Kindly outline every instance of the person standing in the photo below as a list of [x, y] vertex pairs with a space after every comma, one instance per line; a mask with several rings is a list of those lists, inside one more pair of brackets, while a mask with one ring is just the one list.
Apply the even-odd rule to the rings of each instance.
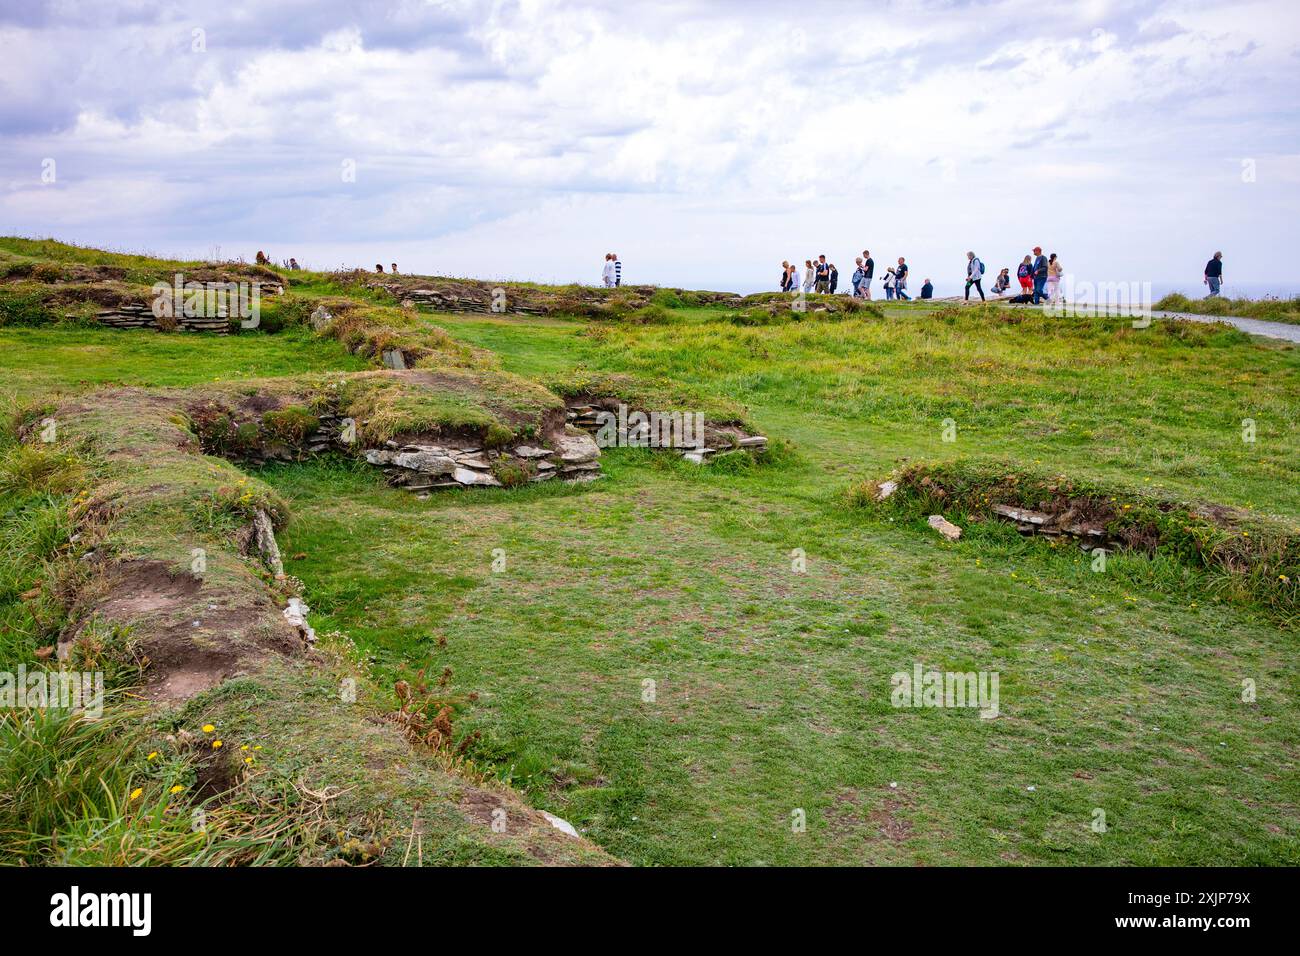
[[1048, 276], [1048, 260], [1042, 253], [1041, 247], [1036, 246], [1033, 250], [1035, 257], [1033, 264], [1033, 294], [1031, 300], [1033, 304], [1038, 304], [1045, 299], [1045, 287]]
[[829, 268], [824, 254], [819, 256], [815, 266], [815, 291], [824, 294], [828, 292], [829, 286]]
[[790, 293], [798, 293], [799, 287], [798, 268], [796, 264], [790, 264], [788, 271], [788, 279], [787, 288]]
[[862, 257], [855, 258], [855, 269], [851, 278], [852, 294], [854, 298], [858, 298], [862, 297], [862, 283], [864, 274]]
[[788, 261], [783, 261], [779, 285], [780, 292], [787, 292], [789, 289], [790, 275], [789, 273], [790, 265]]
[[893, 266], [887, 268], [887, 273], [883, 281], [887, 300], [893, 300], [895, 291], [896, 275]]
[[1026, 255], [1021, 263], [1018, 267], [1017, 276], [1021, 289], [1021, 294], [1029, 294], [1032, 290], [1033, 278], [1032, 280], [1033, 270], [1030, 256]]
[[621, 285], [621, 275], [622, 265], [621, 261], [616, 253], [612, 253], [614, 272], [614, 286], [617, 287]]
[[1048, 302], [1054, 304], [1059, 296], [1059, 288], [1063, 271], [1062, 265], [1056, 254], [1052, 253], [1049, 257], [1048, 266], [1048, 273], [1046, 289]]
[[829, 275], [829, 294], [835, 294], [836, 292], [838, 281], [838, 271], [835, 265], [832, 263], [828, 265]]
[[871, 300], [871, 283], [874, 277], [874, 261], [870, 256], [869, 250], [863, 250], [863, 263], [864, 277], [863, 288], [866, 300]]
[[812, 259], [807, 259], [805, 266], [806, 271], [802, 289], [806, 293], [812, 292], [814, 288], [815, 278], [815, 272]]
[[1204, 282], [1209, 288], [1209, 297], [1215, 297], [1219, 295], [1222, 282], [1222, 251], [1216, 251], [1205, 267]]
[[613, 253], [607, 253], [605, 257], [605, 262], [602, 273], [602, 280], [605, 287], [613, 287], [614, 279]]
[[969, 301], [970, 288], [974, 285], [979, 293], [981, 301], [986, 301], [981, 285], [984, 266], [980, 259], [972, 251], [968, 251], [968, 266], [965, 287], [965, 300]]
[[911, 297], [906, 294], [907, 278], [909, 268], [905, 262], [904, 257], [899, 257], [897, 268], [895, 271], [895, 297], [901, 300], [911, 301]]

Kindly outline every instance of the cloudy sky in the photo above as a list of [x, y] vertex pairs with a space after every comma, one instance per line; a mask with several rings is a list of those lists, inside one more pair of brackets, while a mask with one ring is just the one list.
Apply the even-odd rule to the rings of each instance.
[[833, 3], [357, 0], [0, 2], [0, 234], [39, 235], [126, 250], [192, 257], [293, 256], [315, 268], [397, 261], [403, 270], [484, 277], [596, 282], [605, 251], [619, 252], [629, 280], [718, 289], [773, 286], [781, 260], [826, 253], [848, 277], [854, 255], [869, 246], [878, 262], [906, 255], [916, 277], [933, 276], [942, 290], [958, 286], [968, 247], [982, 254], [992, 272], [1040, 243], [1081, 280], [1137, 280], [1198, 290], [1204, 260], [1222, 248], [1229, 282], [1291, 288], [1300, 278], [1300, 3], [1122, 0]]

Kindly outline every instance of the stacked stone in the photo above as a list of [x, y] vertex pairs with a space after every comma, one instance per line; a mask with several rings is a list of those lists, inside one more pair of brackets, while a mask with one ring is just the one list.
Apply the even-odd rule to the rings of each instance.
[[[486, 294], [469, 296], [432, 289], [399, 290], [395, 292], [413, 305], [425, 305], [439, 311], [492, 313], [492, 300], [490, 291], [485, 290]], [[513, 313], [534, 314], [542, 314], [542, 310], [530, 304], [519, 302], [517, 296], [506, 300], [506, 311]]]
[[[703, 444], [698, 447], [674, 447], [650, 446], [651, 428], [646, 421], [629, 428], [625, 440], [629, 447], [654, 447], [675, 452], [691, 463], [701, 464], [719, 452], [744, 449], [756, 454], [761, 453], [767, 444], [767, 437], [759, 435], [749, 435], [735, 425], [715, 426], [705, 423]], [[616, 399], [604, 399], [593, 403], [580, 401], [568, 406], [567, 421], [571, 427], [593, 434], [598, 433], [603, 425], [602, 413], [613, 414], [619, 405]]]
[[434, 444], [386, 442], [383, 448], [365, 449], [366, 462], [383, 468], [391, 484], [415, 492], [457, 487], [500, 487], [502, 483], [494, 473], [494, 469], [514, 465], [524, 470], [532, 483], [549, 480], [588, 481], [599, 476], [599, 449], [591, 438], [583, 433], [560, 437], [556, 449], [522, 444], [511, 450], [486, 449], [479, 445]]
[[559, 458], [557, 468], [561, 479], [573, 481], [590, 481], [600, 477], [600, 466], [597, 460], [601, 453], [599, 447], [591, 437], [584, 432], [575, 429], [568, 432], [556, 442]]
[[135, 304], [125, 304], [111, 309], [100, 310], [97, 314], [98, 323], [111, 327], [125, 329], [136, 328], [157, 328], [157, 320], [148, 306]]
[[186, 316], [182, 315], [177, 317], [178, 328], [182, 331], [193, 332], [209, 332], [221, 335], [228, 334], [231, 320], [227, 317], [217, 316]]
[[[111, 309], [100, 310], [97, 314], [97, 319], [100, 324], [117, 329], [133, 329], [140, 328], [159, 329], [159, 324], [150, 306], [137, 304], [124, 304]], [[176, 318], [177, 328], [182, 331], [207, 332], [222, 335], [228, 334], [230, 321], [228, 317], [214, 316], [187, 316], [181, 315]]]
[[326, 414], [318, 416], [319, 428], [305, 437], [304, 444], [304, 449], [307, 454], [314, 455], [323, 453], [331, 449], [341, 432], [342, 416]]

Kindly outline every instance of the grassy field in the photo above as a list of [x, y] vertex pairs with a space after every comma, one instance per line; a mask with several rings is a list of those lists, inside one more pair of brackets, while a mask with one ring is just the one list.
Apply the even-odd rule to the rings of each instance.
[[[293, 518], [279, 536], [289, 573], [303, 580], [317, 630], [346, 632], [380, 683], [450, 669], [456, 689], [478, 693], [456, 730], [481, 734], [469, 751], [476, 763], [632, 864], [1300, 864], [1300, 679], [1294, 623], [1275, 608], [1226, 592], [1216, 576], [1165, 555], [1114, 554], [1100, 574], [1078, 546], [1023, 538], [1011, 526], [949, 514], [966, 532], [959, 543], [945, 542], [914, 515], [854, 506], [848, 489], [913, 462], [996, 456], [1141, 494], [1235, 506], [1295, 528], [1300, 509], [1295, 463], [1300, 460], [1300, 351], [1215, 326], [1159, 322], [1137, 331], [1121, 320], [1056, 319], [991, 310], [889, 306], [881, 316], [816, 318], [754, 326], [725, 309], [682, 308], [630, 322], [439, 314], [435, 323], [460, 342], [494, 352], [505, 371], [550, 384], [597, 372], [663, 376], [748, 407], [750, 420], [778, 446], [764, 463], [700, 468], [648, 450], [606, 450], [603, 479], [588, 486], [452, 492], [422, 500], [384, 485], [372, 470], [339, 458], [270, 466], [255, 473], [288, 502]], [[1, 329], [0, 394], [24, 400], [97, 382], [174, 385], [362, 367], [342, 346], [294, 330], [211, 339], [45, 326]], [[1001, 714], [987, 721], [971, 710], [892, 707], [891, 674], [924, 669], [997, 672]]]

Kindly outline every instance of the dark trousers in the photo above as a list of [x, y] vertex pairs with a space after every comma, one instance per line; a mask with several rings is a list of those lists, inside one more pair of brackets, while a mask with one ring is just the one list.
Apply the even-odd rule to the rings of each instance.
[[1037, 304], [1046, 299], [1045, 286], [1047, 279], [1047, 275], [1035, 275], [1034, 280], [1034, 287], [1033, 295], [1031, 300], [1033, 304]]
[[965, 289], [965, 296], [966, 300], [969, 300], [969, 292], [972, 285], [976, 288], [980, 295], [981, 300], [985, 300], [985, 296], [982, 290], [981, 279], [975, 279], [967, 278]]

